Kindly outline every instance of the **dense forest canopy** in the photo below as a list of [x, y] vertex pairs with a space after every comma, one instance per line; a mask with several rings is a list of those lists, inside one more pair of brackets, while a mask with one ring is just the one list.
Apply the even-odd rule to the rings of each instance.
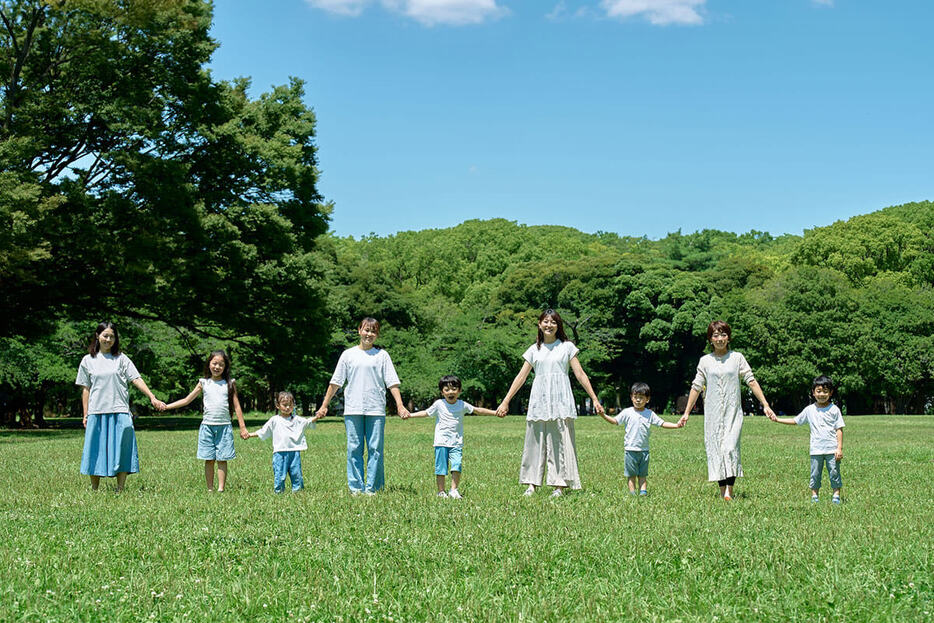
[[[0, 416], [0, 424], [42, 423], [44, 415], [79, 414], [74, 373], [94, 326], [102, 319], [117, 321], [126, 350], [159, 397], [178, 398], [192, 388], [208, 351], [221, 346], [231, 350], [242, 403], [248, 408], [269, 408], [271, 392], [288, 387], [307, 409], [323, 391], [340, 350], [354, 343], [360, 317], [375, 316], [384, 324], [380, 340], [396, 362], [405, 399], [420, 407], [436, 397], [438, 377], [454, 372], [464, 380], [466, 399], [490, 407], [503, 397], [535, 332], [535, 320], [545, 307], [558, 308], [602, 399], [609, 406], [626, 406], [628, 386], [637, 379], [651, 384], [655, 409], [671, 411], [693, 377], [709, 320], [722, 317], [734, 327], [734, 346], [746, 354], [775, 410], [795, 412], [807, 403], [810, 378], [824, 372], [839, 381], [839, 401], [849, 413], [932, 412], [934, 384], [934, 203], [926, 201], [895, 206], [793, 236], [715, 231], [675, 232], [659, 240], [553, 226], [527, 226], [501, 219], [357, 240], [326, 233], [332, 206], [319, 195], [314, 113], [303, 103], [303, 83], [298, 79], [251, 99], [248, 80], [216, 81], [205, 66], [217, 44], [208, 37], [212, 6], [200, 0], [126, 0], [116, 3], [87, 0], [0, 0]], [[134, 408], [145, 412], [150, 406], [137, 393]]]

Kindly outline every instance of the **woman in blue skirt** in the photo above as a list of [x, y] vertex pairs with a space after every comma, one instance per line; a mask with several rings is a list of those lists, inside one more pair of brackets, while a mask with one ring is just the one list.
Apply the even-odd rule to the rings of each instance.
[[82, 387], [83, 424], [86, 430], [80, 473], [90, 476], [92, 490], [97, 490], [102, 476], [117, 478], [117, 492], [123, 490], [127, 474], [139, 472], [138, 454], [134, 427], [130, 413], [128, 384], [132, 383], [149, 398], [155, 408], [161, 411], [165, 409], [165, 403], [157, 399], [144, 382], [132, 361], [120, 351], [119, 337], [115, 326], [108, 321], [99, 324], [89, 346], [88, 353], [81, 361], [75, 384]]

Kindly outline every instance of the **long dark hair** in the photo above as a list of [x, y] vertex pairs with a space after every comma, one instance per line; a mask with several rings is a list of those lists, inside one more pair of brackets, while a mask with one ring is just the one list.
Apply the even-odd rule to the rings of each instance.
[[[550, 308], [547, 309], [539, 316], [538, 323], [540, 323], [547, 317], [551, 317], [556, 322], [557, 326], [556, 337], [562, 341], [568, 341], [568, 338], [565, 332], [562, 318], [556, 310]], [[544, 336], [542, 330], [537, 325], [537, 336], [536, 345], [539, 350], [543, 342]]]
[[230, 411], [233, 412], [233, 399], [236, 394], [236, 389], [235, 384], [230, 377], [231, 359], [225, 350], [220, 349], [211, 352], [205, 362], [203, 376], [208, 379], [212, 379], [213, 375], [210, 369], [210, 363], [215, 357], [219, 356], [223, 358], [225, 366], [222, 375], [223, 380], [227, 383], [228, 389], [228, 406]]
[[93, 336], [92, 335], [89, 342], [88, 353], [94, 358], [100, 351], [99, 336], [105, 329], [112, 329], [114, 333], [114, 343], [109, 353], [117, 357], [120, 353], [120, 347], [119, 334], [115, 325], [111, 322], [106, 321], [99, 323]]

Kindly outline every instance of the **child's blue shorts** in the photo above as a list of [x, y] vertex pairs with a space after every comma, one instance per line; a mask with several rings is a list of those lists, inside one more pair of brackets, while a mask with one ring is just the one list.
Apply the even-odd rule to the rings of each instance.
[[228, 461], [235, 458], [234, 442], [231, 424], [213, 425], [201, 423], [199, 431], [197, 459], [202, 460], [211, 460]]
[[624, 473], [626, 477], [647, 477], [649, 461], [649, 451], [636, 451], [626, 450], [625, 454]]
[[448, 464], [450, 460], [450, 470], [460, 472], [462, 463], [462, 447], [451, 447], [435, 446], [435, 475], [448, 475]]

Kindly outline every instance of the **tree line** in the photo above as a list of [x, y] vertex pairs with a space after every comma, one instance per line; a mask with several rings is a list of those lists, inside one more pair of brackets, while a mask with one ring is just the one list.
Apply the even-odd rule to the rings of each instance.
[[308, 407], [322, 394], [339, 351], [353, 342], [360, 317], [377, 316], [384, 326], [380, 341], [394, 357], [406, 399], [422, 406], [435, 397], [438, 377], [453, 372], [465, 381], [465, 398], [486, 406], [502, 398], [534, 333], [534, 320], [546, 306], [560, 310], [604, 404], [625, 406], [630, 383], [639, 380], [651, 384], [655, 409], [670, 411], [693, 377], [708, 321], [722, 317], [734, 327], [734, 346], [747, 356], [776, 411], [795, 412], [807, 403], [810, 378], [826, 372], [840, 385], [839, 401], [849, 413], [931, 413], [934, 390], [934, 206], [927, 201], [892, 207], [790, 236], [708, 230], [653, 240], [604, 232], [589, 234], [565, 227], [528, 227], [507, 220], [469, 221], [455, 227], [351, 239], [326, 232], [333, 206], [319, 194], [314, 115], [298, 78], [254, 97], [248, 79], [217, 81], [205, 67], [217, 45], [209, 36], [211, 5], [199, 0], [129, 0], [125, 2], [0, 0], [0, 416], [0, 425], [42, 423], [45, 416], [79, 413], [73, 375], [95, 324], [104, 318], [118, 323], [125, 348], [158, 396], [177, 397], [190, 391], [208, 351], [222, 345], [231, 351], [244, 407], [269, 409], [272, 392], [287, 387]]

